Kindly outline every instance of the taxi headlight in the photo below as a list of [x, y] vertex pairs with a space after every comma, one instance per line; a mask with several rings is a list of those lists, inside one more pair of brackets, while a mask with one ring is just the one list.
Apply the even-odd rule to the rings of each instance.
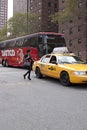
[[79, 76], [83, 76], [86, 75], [86, 71], [73, 71], [72, 74]]

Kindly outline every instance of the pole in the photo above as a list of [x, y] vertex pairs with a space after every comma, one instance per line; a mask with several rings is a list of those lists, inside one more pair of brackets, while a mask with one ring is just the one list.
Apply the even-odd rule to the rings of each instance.
[[29, 9], [28, 11], [29, 1], [27, 0], [27, 34], [28, 32], [28, 15]]

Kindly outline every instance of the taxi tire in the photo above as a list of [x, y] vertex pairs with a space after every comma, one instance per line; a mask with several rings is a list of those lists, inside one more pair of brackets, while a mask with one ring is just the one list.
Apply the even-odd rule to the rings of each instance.
[[70, 86], [70, 80], [69, 75], [66, 71], [62, 71], [64, 72], [61, 72], [60, 77], [60, 81], [62, 85], [66, 86]]
[[42, 78], [42, 75], [39, 68], [37, 67], [35, 71], [36, 77], [38, 78]]

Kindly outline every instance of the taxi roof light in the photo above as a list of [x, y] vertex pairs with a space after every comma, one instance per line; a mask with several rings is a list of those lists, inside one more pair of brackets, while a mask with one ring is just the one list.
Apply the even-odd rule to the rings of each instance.
[[68, 50], [67, 47], [57, 47], [55, 48], [54, 48], [52, 53], [55, 54], [66, 54], [70, 52]]

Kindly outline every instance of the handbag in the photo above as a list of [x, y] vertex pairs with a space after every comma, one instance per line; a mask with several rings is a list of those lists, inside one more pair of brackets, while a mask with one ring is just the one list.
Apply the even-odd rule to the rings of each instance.
[[24, 67], [29, 67], [30, 65], [29, 61], [25, 61], [24, 63]]

